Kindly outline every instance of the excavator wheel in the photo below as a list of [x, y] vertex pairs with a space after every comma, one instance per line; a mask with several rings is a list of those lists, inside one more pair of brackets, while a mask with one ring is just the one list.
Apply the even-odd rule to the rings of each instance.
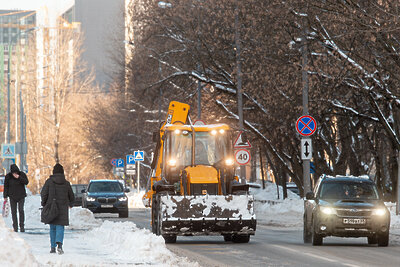
[[250, 235], [233, 235], [232, 237], [232, 241], [235, 243], [248, 243], [250, 239]]
[[229, 242], [232, 241], [232, 235], [228, 234], [226, 235], [222, 235], [224, 236], [224, 240], [225, 242]]
[[163, 235], [163, 237], [165, 241], [165, 243], [176, 243], [177, 236], [175, 235]]

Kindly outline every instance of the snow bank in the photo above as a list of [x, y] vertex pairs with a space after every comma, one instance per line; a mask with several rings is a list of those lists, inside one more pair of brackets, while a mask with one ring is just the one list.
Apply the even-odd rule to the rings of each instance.
[[128, 207], [131, 208], [145, 208], [145, 207], [142, 201], [142, 198], [145, 193], [145, 191], [140, 191], [138, 194], [137, 190], [133, 191], [132, 191], [128, 193], [127, 192], [128, 200]]
[[176, 256], [166, 248], [164, 240], [161, 236], [156, 236], [147, 230], [137, 228], [135, 224], [131, 222], [116, 222], [106, 221], [99, 227], [93, 229], [82, 236], [82, 240], [87, 241], [96, 246], [98, 251], [104, 251], [116, 258], [122, 263], [137, 265], [168, 266], [198, 266], [198, 264], [191, 263], [184, 258]]
[[[65, 229], [90, 229], [99, 226], [102, 222], [94, 217], [92, 212], [86, 209], [79, 207], [74, 207], [69, 210], [69, 219], [70, 225]], [[25, 199], [25, 228], [29, 229], [32, 228], [36, 229], [41, 228], [48, 228], [48, 225], [43, 224], [40, 220], [40, 216], [41, 212], [40, 210], [41, 204], [41, 200], [40, 195], [28, 195]], [[12, 219], [11, 215], [4, 219], [6, 224], [12, 229]]]
[[[0, 217], [0, 266], [19, 266], [23, 267], [50, 266], [75, 266], [79, 267], [94, 266], [130, 266], [134, 265], [149, 266], [200, 266], [196, 263], [190, 262], [185, 258], [177, 256], [168, 250], [161, 236], [156, 236], [147, 230], [139, 229], [133, 222], [115, 222], [96, 219], [89, 210], [78, 207], [70, 208], [70, 226], [66, 227], [64, 243], [65, 254], [61, 256], [56, 254], [50, 254], [49, 226], [40, 222], [40, 195], [29, 195], [25, 201], [25, 223], [26, 233], [16, 233], [12, 231], [12, 222], [11, 215], [6, 218]], [[140, 194], [133, 193], [133, 199], [141, 199]]]
[[287, 189], [288, 198], [284, 200], [282, 199], [283, 195], [283, 188], [279, 185], [279, 193], [280, 199], [278, 199], [276, 184], [267, 184], [265, 189], [260, 188], [258, 189], [252, 188], [251, 193], [253, 193], [255, 198], [255, 211], [257, 219], [257, 223], [263, 225], [281, 226], [290, 227], [301, 227], [303, 224], [303, 212], [304, 202], [298, 195]]
[[18, 234], [13, 232], [10, 228], [6, 227], [4, 222], [3, 217], [0, 217], [0, 258], [1, 266], [19, 266], [24, 267], [35, 266], [39, 266], [39, 264], [34, 257], [31, 252], [30, 247]]

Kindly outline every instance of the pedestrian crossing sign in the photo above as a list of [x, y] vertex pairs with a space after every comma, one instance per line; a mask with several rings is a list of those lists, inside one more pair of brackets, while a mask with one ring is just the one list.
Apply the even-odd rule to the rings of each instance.
[[15, 158], [15, 144], [2, 144], [1, 148], [2, 152], [2, 158]]
[[144, 161], [144, 152], [142, 151], [134, 151], [134, 157], [135, 161]]

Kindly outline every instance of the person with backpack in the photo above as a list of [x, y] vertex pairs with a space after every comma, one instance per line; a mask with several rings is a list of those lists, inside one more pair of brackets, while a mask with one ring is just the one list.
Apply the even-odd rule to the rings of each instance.
[[15, 164], [10, 165], [10, 172], [5, 176], [3, 196], [6, 201], [8, 196], [10, 200], [11, 212], [12, 214], [13, 228], [15, 232], [18, 232], [18, 222], [17, 209], [19, 214], [19, 222], [20, 232], [25, 232], [24, 221], [25, 223], [24, 209], [25, 197], [27, 196], [25, 187], [29, 182], [27, 177], [25, 173], [19, 170], [18, 166]]
[[74, 194], [72, 190], [71, 184], [66, 180], [63, 167], [61, 164], [57, 163], [53, 169], [53, 174], [46, 181], [42, 189], [41, 194], [41, 201], [42, 207], [45, 207], [48, 202], [55, 199], [57, 206], [58, 210], [58, 214], [53, 220], [48, 223], [50, 226], [50, 240], [51, 248], [50, 253], [56, 253], [56, 245], [58, 254], [63, 254], [64, 227], [69, 225], [69, 208], [72, 208], [74, 200]]

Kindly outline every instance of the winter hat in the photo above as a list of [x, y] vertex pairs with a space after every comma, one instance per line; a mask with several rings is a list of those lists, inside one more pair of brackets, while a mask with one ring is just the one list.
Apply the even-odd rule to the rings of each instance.
[[59, 173], [64, 174], [64, 170], [62, 165], [58, 163], [54, 166], [53, 170], [53, 174]]
[[20, 171], [17, 165], [16, 164], [12, 164], [10, 167], [11, 174], [12, 173], [18, 173], [19, 175]]

